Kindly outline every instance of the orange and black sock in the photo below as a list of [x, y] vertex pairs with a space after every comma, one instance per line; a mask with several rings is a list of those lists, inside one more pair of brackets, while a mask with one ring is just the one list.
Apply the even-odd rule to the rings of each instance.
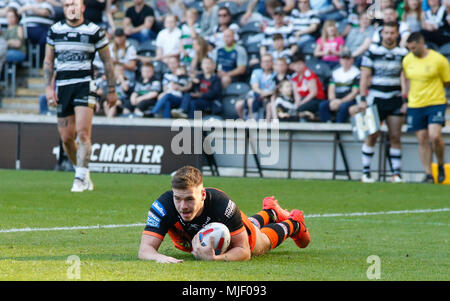
[[274, 211], [269, 209], [270, 210], [265, 209], [250, 217], [249, 218], [249, 219], [256, 227], [260, 229], [268, 224], [276, 222], [277, 218], [277, 217]]
[[299, 232], [301, 226], [299, 222], [291, 220], [292, 219], [288, 219], [279, 223], [275, 223], [269, 224], [261, 228], [261, 232], [265, 234], [269, 239], [271, 243], [271, 248], [273, 249], [280, 245], [283, 241]]

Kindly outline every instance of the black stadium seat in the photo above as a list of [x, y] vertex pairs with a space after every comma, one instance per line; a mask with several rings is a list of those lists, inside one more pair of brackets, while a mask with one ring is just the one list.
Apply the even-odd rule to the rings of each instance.
[[225, 119], [236, 119], [239, 117], [236, 112], [235, 105], [235, 104], [239, 99], [239, 97], [235, 95], [232, 95], [228, 96], [224, 96], [222, 99], [222, 111], [221, 116]]
[[247, 83], [243, 82], [237, 82], [230, 84], [225, 90], [222, 96], [238, 96], [242, 97], [246, 95], [250, 90], [251, 89], [249, 85]]
[[447, 58], [450, 57], [450, 42], [448, 43], [447, 43], [443, 45], [439, 48], [439, 52], [443, 55], [447, 57]]

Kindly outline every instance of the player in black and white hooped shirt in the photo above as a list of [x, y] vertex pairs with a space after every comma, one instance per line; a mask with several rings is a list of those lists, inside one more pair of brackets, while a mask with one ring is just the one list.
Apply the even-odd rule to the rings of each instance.
[[[382, 39], [381, 45], [373, 43], [366, 52], [363, 57], [361, 66], [360, 95], [361, 101], [355, 106], [350, 108], [351, 115], [359, 111], [365, 111], [368, 105], [376, 105], [381, 122], [385, 120], [388, 127], [390, 144], [389, 156], [392, 164], [393, 172], [392, 182], [403, 182], [401, 175], [401, 127], [405, 120], [405, 115], [407, 107], [406, 98], [406, 79], [402, 70], [402, 61], [408, 52], [406, 48], [398, 47], [399, 26], [397, 22], [388, 22], [383, 25], [383, 29], [381, 33]], [[361, 181], [369, 183], [374, 182], [370, 172], [371, 161], [374, 154], [374, 149], [379, 133], [379, 131], [367, 137], [362, 147], [362, 155], [363, 175]]]
[[[83, 0], [63, 0], [63, 6], [65, 19], [52, 25], [48, 32], [46, 50], [44, 62], [44, 76], [46, 84], [45, 92], [49, 105], [57, 106], [58, 130], [62, 140], [64, 149], [75, 167], [75, 177], [71, 192], [81, 192], [87, 190], [93, 190], [94, 186], [90, 178], [88, 166], [91, 150], [91, 132], [93, 112], [96, 100], [92, 93], [96, 90], [93, 80], [93, 62], [95, 54], [98, 51], [104, 65], [108, 86], [108, 92], [106, 98], [109, 105], [114, 105], [117, 100], [115, 89], [116, 82], [114, 76], [113, 64], [104, 30], [97, 25], [84, 19], [83, 14], [85, 8]], [[52, 81], [53, 73], [56, 72], [56, 92]]]

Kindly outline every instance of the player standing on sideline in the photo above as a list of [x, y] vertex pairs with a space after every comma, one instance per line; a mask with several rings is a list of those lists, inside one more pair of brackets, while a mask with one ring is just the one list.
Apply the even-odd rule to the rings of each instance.
[[[204, 260], [227, 261], [238, 261], [249, 260], [252, 255], [263, 255], [280, 244], [290, 236], [300, 248], [306, 248], [310, 241], [309, 230], [305, 227], [303, 212], [295, 209], [289, 212], [281, 208], [276, 200], [272, 197], [266, 197], [263, 202], [263, 210], [248, 219], [224, 192], [214, 188], [204, 188], [201, 171], [189, 165], [178, 169], [171, 180], [172, 190], [164, 193], [153, 203], [149, 211], [146, 226], [142, 236], [138, 257], [143, 260], [152, 260], [162, 263], [178, 263], [183, 261], [157, 252], [167, 232], [170, 236], [176, 248], [193, 254], [196, 258]], [[214, 222], [224, 223], [230, 231], [231, 237], [230, 246], [224, 254], [215, 255], [213, 247], [202, 247], [199, 242], [198, 233], [205, 225]]]
[[[71, 192], [81, 192], [85, 190], [93, 190], [94, 187], [89, 175], [88, 164], [91, 152], [91, 134], [93, 111], [97, 99], [90, 94], [95, 90], [92, 79], [93, 71], [92, 63], [97, 50], [103, 62], [108, 85], [107, 101], [110, 106], [114, 105], [117, 99], [115, 88], [116, 82], [114, 76], [113, 63], [111, 59], [107, 40], [104, 30], [97, 25], [84, 19], [83, 14], [85, 7], [83, 0], [63, 0], [63, 7], [65, 20], [60, 21], [51, 26], [48, 33], [44, 65], [44, 76], [46, 84], [45, 92], [49, 105], [57, 105], [58, 129], [65, 151], [75, 167], [75, 177]], [[56, 92], [52, 84], [52, 78], [55, 70], [56, 74]]]
[[447, 103], [444, 86], [450, 86], [450, 69], [448, 60], [441, 54], [433, 50], [426, 48], [423, 35], [417, 32], [411, 34], [407, 40], [407, 46], [411, 52], [405, 58], [403, 62], [403, 68], [409, 84], [407, 120], [408, 128], [409, 133], [414, 131], [418, 140], [420, 157], [426, 173], [423, 183], [433, 183], [434, 181], [431, 170], [433, 151], [436, 155], [438, 166], [438, 176], [437, 181], [440, 183], [445, 180], [444, 159], [444, 151], [445, 145], [441, 135], [442, 128], [445, 124], [445, 114]]
[[[368, 105], [376, 105], [379, 115], [381, 121], [386, 120], [388, 128], [390, 145], [389, 154], [393, 169], [392, 183], [403, 182], [401, 175], [401, 129], [405, 120], [406, 106], [404, 99], [406, 99], [406, 80], [402, 71], [402, 60], [407, 53], [407, 49], [398, 46], [398, 40], [399, 31], [397, 22], [390, 22], [384, 24], [382, 32], [382, 45], [372, 44], [363, 56], [361, 67], [360, 92], [361, 99], [360, 103], [349, 109], [352, 115], [359, 111], [365, 111]], [[371, 170], [370, 168], [376, 142], [380, 132], [379, 131], [367, 137], [362, 147], [362, 156], [363, 174], [361, 181], [367, 183], [372, 183], [375, 181], [371, 176]]]

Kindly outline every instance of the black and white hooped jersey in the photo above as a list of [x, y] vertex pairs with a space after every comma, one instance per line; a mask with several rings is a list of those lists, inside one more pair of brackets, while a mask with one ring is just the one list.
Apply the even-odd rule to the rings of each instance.
[[56, 80], [56, 85], [59, 86], [84, 82], [92, 80], [93, 70], [93, 62], [96, 52], [108, 45], [108, 40], [105, 35], [105, 31], [94, 23], [87, 21], [76, 27], [69, 26], [65, 21], [59, 21], [50, 27], [47, 37], [47, 44], [54, 47], [55, 57], [55, 68], [57, 73]]
[[372, 72], [372, 77], [369, 91], [369, 95], [373, 97], [385, 99], [401, 96], [401, 82], [402, 62], [403, 58], [407, 55], [408, 51], [406, 48], [400, 47], [396, 47], [392, 49], [388, 49], [381, 45], [372, 44], [363, 56], [361, 66], [361, 68], [369, 68]]

